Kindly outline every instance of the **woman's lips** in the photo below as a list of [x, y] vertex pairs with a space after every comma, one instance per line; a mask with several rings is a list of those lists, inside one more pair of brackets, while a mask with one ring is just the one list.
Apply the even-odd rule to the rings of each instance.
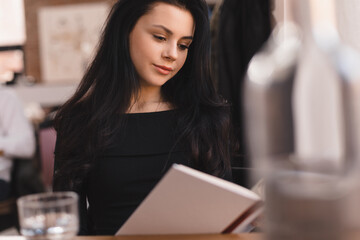
[[173, 71], [173, 69], [169, 67], [158, 65], [154, 64], [154, 65], [156, 69], [160, 74], [167, 75], [172, 71]]

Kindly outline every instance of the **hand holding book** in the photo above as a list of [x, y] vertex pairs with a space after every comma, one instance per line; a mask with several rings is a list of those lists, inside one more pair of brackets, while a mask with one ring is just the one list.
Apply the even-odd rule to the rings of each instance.
[[116, 235], [169, 234], [200, 234], [223, 233], [236, 233], [246, 231], [251, 222], [262, 212], [262, 201], [260, 197], [250, 190], [235, 184], [184, 166], [175, 164], [168, 172], [127, 221], [119, 230]]

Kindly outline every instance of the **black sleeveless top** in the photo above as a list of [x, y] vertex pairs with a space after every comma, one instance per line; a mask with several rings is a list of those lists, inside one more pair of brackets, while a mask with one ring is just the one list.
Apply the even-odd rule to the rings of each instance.
[[[112, 144], [97, 161], [96, 165], [90, 172], [80, 196], [80, 217], [81, 227], [80, 234], [93, 235], [113, 235], [122, 225], [150, 192], [174, 162], [190, 166], [189, 159], [189, 151], [187, 151], [183, 143], [178, 142], [178, 137], [176, 133], [175, 114], [174, 110], [160, 112], [127, 114], [125, 127], [121, 132], [117, 133]], [[87, 210], [86, 196], [87, 197], [89, 206]]]

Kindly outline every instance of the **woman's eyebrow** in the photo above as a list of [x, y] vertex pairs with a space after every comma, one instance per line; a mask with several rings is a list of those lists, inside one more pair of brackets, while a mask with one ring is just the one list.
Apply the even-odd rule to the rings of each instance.
[[[164, 30], [167, 34], [172, 35], [173, 35], [173, 32], [169, 29], [162, 25], [151, 25], [154, 27], [160, 28]], [[192, 40], [194, 38], [191, 36], [185, 36], [181, 38], [184, 39], [188, 39]]]

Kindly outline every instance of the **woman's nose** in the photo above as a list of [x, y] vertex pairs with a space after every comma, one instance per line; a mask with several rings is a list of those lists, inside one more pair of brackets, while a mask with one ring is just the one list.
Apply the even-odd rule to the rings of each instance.
[[176, 43], [171, 43], [167, 44], [167, 45], [163, 51], [162, 56], [164, 58], [171, 61], [175, 61], [176, 60], [178, 56], [177, 45]]

